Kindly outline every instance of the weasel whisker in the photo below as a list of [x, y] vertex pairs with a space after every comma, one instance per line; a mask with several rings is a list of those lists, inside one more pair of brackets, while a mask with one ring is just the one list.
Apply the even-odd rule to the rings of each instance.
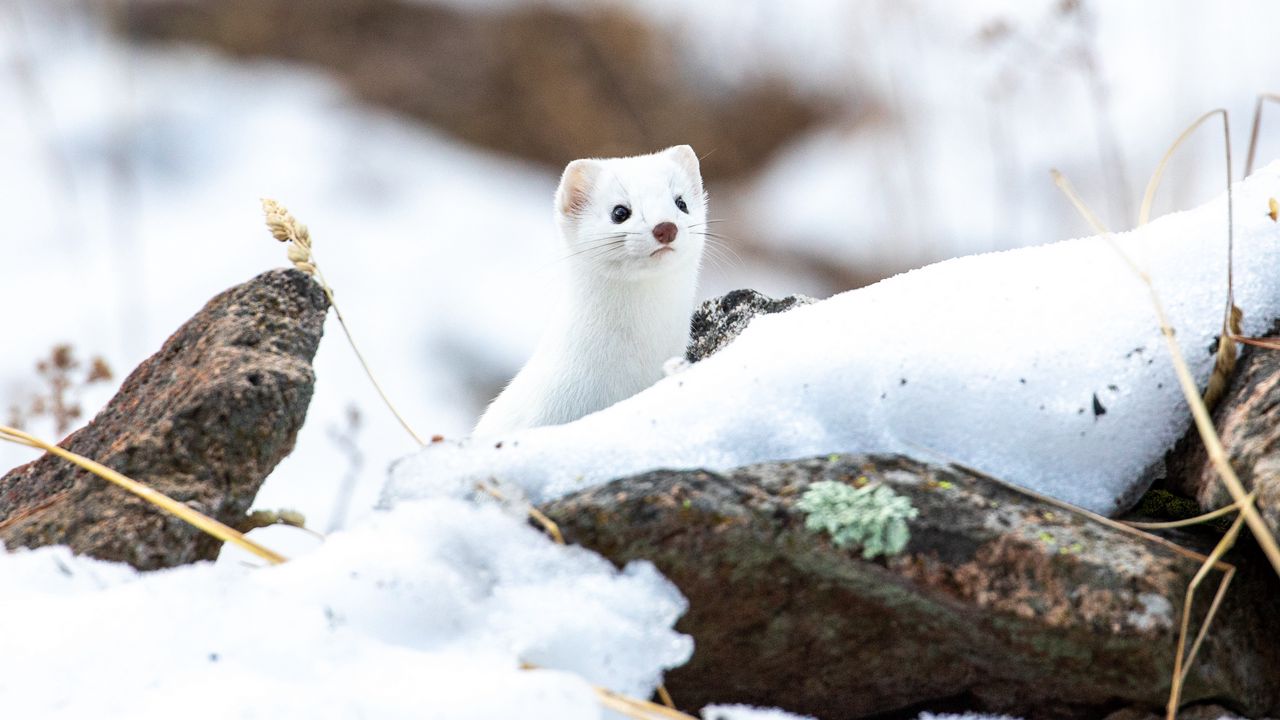
[[[601, 241], [590, 245], [560, 258], [561, 262], [562, 261], [593, 251], [609, 250], [626, 243], [625, 239], [617, 239], [609, 241]], [[595, 257], [594, 253], [591, 257]]]

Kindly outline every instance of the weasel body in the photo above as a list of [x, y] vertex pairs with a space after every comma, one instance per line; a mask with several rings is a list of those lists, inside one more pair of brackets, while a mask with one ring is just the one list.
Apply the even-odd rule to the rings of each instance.
[[487, 409], [474, 430], [474, 435], [491, 436], [536, 426], [565, 423], [601, 409], [641, 391], [662, 377], [662, 362], [685, 351], [706, 229], [706, 204], [697, 155], [684, 144], [649, 155], [623, 158], [574, 160], [565, 168], [555, 199], [555, 215], [567, 249], [568, 281], [562, 301], [553, 315], [532, 357]]

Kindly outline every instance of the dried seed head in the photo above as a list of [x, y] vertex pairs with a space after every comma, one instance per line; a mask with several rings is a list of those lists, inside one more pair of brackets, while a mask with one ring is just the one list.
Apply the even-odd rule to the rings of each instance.
[[275, 200], [267, 198], [261, 198], [262, 208], [266, 217], [266, 223], [273, 237], [280, 242], [286, 242], [291, 241], [289, 223], [291, 219], [287, 211]]
[[287, 256], [297, 269], [315, 277], [316, 269], [311, 256], [311, 244], [309, 231], [305, 225], [299, 222], [278, 201], [262, 197], [261, 202], [265, 217], [266, 224], [273, 237], [279, 241], [288, 243]]
[[[294, 234], [293, 239], [295, 243], [307, 249], [310, 249], [311, 243], [308, 229], [306, 225], [298, 222], [294, 221]], [[289, 220], [293, 220], [292, 216], [289, 216]]]
[[281, 242], [293, 242], [305, 248], [310, 248], [310, 241], [309, 232], [305, 226], [297, 221], [286, 208], [276, 201], [268, 198], [262, 198], [261, 202], [265, 217], [266, 223], [273, 237]]
[[90, 372], [86, 379], [86, 383], [103, 382], [111, 381], [113, 377], [112, 371], [105, 359], [100, 356], [97, 356], [92, 359]]
[[53, 366], [61, 370], [67, 370], [72, 369], [78, 365], [75, 359], [72, 347], [68, 344], [59, 344], [54, 347], [51, 354], [51, 358]]
[[288, 246], [287, 253], [288, 259], [295, 264], [308, 262], [310, 259], [310, 252], [306, 249], [296, 244], [292, 243]]

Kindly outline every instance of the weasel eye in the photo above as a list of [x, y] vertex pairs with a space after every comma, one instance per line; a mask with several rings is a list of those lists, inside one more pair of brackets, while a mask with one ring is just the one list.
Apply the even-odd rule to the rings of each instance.
[[630, 209], [622, 205], [616, 205], [611, 212], [611, 219], [615, 224], [619, 224], [627, 220], [631, 215]]
[[682, 196], [677, 196], [675, 199], [675, 204], [678, 209], [684, 213], [688, 214], [689, 210]]

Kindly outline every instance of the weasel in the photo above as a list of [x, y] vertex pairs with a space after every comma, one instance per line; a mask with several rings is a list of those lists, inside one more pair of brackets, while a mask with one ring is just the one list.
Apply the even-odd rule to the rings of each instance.
[[690, 146], [680, 145], [653, 154], [623, 158], [574, 160], [565, 168], [555, 197], [555, 217], [567, 249], [568, 280], [561, 304], [554, 312], [532, 357], [489, 406], [472, 434], [488, 437], [537, 426], [565, 423], [604, 408], [645, 389], [663, 376], [663, 362], [685, 352], [706, 231], [706, 200], [697, 157]]

